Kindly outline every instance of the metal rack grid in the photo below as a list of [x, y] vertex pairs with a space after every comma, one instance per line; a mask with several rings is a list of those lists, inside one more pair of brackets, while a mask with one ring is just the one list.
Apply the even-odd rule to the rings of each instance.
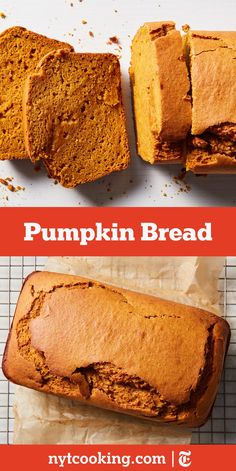
[[[2, 363], [2, 357], [8, 333], [14, 313], [17, 300], [23, 281], [28, 274], [35, 270], [39, 270], [43, 269], [47, 257], [0, 257], [0, 363]], [[14, 385], [6, 380], [1, 369], [0, 370], [0, 444], [8, 444], [13, 442], [13, 428], [14, 422], [13, 413]]]
[[[231, 340], [221, 383], [212, 415], [208, 422], [200, 429], [193, 431], [192, 443], [236, 443], [236, 257], [228, 257], [221, 277], [219, 281], [219, 288], [221, 299], [221, 304], [224, 314], [231, 326]], [[16, 303], [23, 280], [31, 271], [43, 269], [47, 257], [0, 257], [0, 362], [1, 362], [6, 339], [14, 313]], [[8, 443], [12, 443], [13, 439], [13, 411], [14, 385], [8, 382], [0, 369], [0, 444]]]

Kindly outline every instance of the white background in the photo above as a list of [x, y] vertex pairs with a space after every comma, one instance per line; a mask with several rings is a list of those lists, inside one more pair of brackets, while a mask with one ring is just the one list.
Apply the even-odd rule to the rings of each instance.
[[[0, 19], [0, 32], [13, 25], [19, 25], [57, 39], [70, 42], [77, 51], [117, 52], [117, 45], [107, 46], [108, 38], [115, 35], [119, 38], [122, 47], [121, 58], [124, 101], [127, 115], [132, 159], [129, 170], [112, 175], [96, 182], [79, 186], [75, 189], [64, 189], [47, 178], [45, 171], [36, 172], [32, 164], [27, 161], [0, 162], [0, 178], [14, 177], [13, 184], [25, 186], [25, 191], [12, 193], [0, 184], [0, 206], [80, 206], [96, 205], [101, 206], [209, 206], [213, 205], [224, 206], [234, 205], [236, 200], [236, 175], [219, 175], [203, 177], [188, 175], [185, 182], [191, 186], [190, 192], [182, 192], [173, 179], [180, 172], [181, 166], [150, 166], [136, 156], [128, 72], [131, 39], [140, 25], [146, 21], [175, 20], [179, 29], [185, 22], [195, 29], [209, 29], [236, 30], [236, 3], [232, 0], [193, 0], [81, 0], [0, 0], [0, 12], [6, 13], [6, 19]], [[94, 39], [89, 35], [89, 31], [94, 32]], [[82, 24], [82, 20], [87, 20], [87, 25]]]

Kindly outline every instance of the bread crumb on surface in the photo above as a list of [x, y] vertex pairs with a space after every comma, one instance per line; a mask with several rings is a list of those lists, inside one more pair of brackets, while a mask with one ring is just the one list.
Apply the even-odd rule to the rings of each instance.
[[191, 186], [187, 184], [184, 180], [185, 177], [187, 172], [185, 168], [182, 168], [179, 174], [178, 175], [173, 177], [173, 182], [180, 186], [179, 191], [178, 189], [178, 194], [181, 193], [187, 193], [191, 190]]
[[94, 33], [91, 31], [89, 31], [89, 35], [94, 38]]
[[6, 14], [2, 12], [0, 12], [0, 18], [5, 19], [6, 18]]
[[183, 26], [182, 24], [182, 30], [186, 33], [190, 30], [190, 26], [188, 24], [184, 24]]
[[118, 40], [117, 36], [113, 36], [108, 38], [110, 39], [107, 41], [107, 44], [119, 44], [119, 38]]
[[82, 22], [83, 25], [87, 24], [87, 20], [83, 19]]
[[25, 191], [25, 187], [19, 186], [15, 186], [10, 183], [13, 179], [13, 177], [8, 177], [4, 179], [0, 178], [0, 184], [4, 185], [9, 191], [13, 192], [17, 192], [21, 190]]
[[[191, 190], [191, 186], [184, 180], [187, 173], [185, 168], [182, 168], [179, 174], [175, 176], [173, 176], [170, 183], [164, 185], [164, 189], [161, 190], [161, 196], [171, 198], [178, 196], [183, 193], [189, 193]], [[168, 189], [172, 193], [171, 195], [167, 193]], [[173, 183], [178, 186], [176, 187], [174, 189]], [[174, 195], [173, 193], [174, 190]]]
[[185, 168], [183, 168], [179, 171], [181, 172], [176, 176], [173, 177], [173, 180], [176, 182], [183, 181], [186, 175], [186, 173], [187, 173]]
[[[70, 7], [74, 7], [74, 2], [70, 2]], [[83, 0], [78, 0], [80, 4], [81, 2], [82, 4]]]

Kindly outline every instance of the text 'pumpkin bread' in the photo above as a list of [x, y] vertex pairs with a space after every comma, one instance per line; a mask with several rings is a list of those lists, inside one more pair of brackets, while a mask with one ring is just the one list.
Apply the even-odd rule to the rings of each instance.
[[28, 157], [25, 148], [23, 127], [22, 104], [22, 99], [25, 81], [26, 77], [35, 70], [37, 64], [43, 57], [51, 51], [60, 48], [74, 49], [66, 43], [51, 39], [33, 32], [29, 31], [24, 28], [16, 26], [8, 29], [0, 35], [0, 160], [11, 159], [23, 159]]
[[191, 99], [189, 95], [190, 85], [180, 32], [175, 30], [175, 22], [156, 22], [154, 23], [145, 23], [137, 32], [132, 42], [130, 75], [133, 92], [133, 99], [136, 127], [138, 152], [141, 157], [152, 164], [159, 163], [175, 163], [183, 161], [183, 142], [191, 126]]
[[192, 89], [192, 137], [189, 145], [186, 165], [187, 169], [197, 173], [236, 173], [236, 32], [210, 31], [189, 31], [186, 38], [186, 48], [189, 55]]
[[128, 140], [125, 123], [125, 116], [122, 102], [120, 66], [117, 57], [112, 54], [73, 53], [63, 50], [59, 50], [49, 54], [40, 62], [35, 73], [29, 77], [26, 86], [24, 104], [25, 136], [29, 156], [33, 160], [42, 159], [50, 175], [61, 184], [66, 187], [74, 187], [79, 184], [95, 180], [112, 172], [124, 169], [128, 166], [129, 160]]

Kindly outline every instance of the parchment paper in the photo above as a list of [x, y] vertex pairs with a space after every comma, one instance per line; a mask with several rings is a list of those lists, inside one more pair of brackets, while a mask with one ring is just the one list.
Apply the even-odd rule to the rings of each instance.
[[[191, 442], [191, 431], [181, 426], [153, 424], [149, 421], [135, 418], [93, 407], [81, 405], [73, 401], [42, 393], [18, 386], [16, 390], [14, 409], [14, 443], [43, 444], [92, 444], [96, 443], [153, 444], [175, 443], [186, 444]], [[219, 314], [218, 278], [223, 267], [224, 259], [219, 257], [99, 257], [52, 257], [46, 262], [45, 270], [85, 276], [116, 285], [144, 292], [187, 304], [198, 306]]]

